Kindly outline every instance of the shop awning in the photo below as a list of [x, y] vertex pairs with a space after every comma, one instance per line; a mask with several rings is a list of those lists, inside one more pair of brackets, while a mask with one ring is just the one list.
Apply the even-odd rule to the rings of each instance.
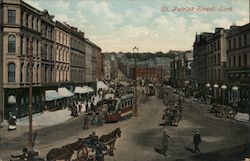
[[74, 94], [70, 92], [67, 88], [63, 87], [59, 88], [58, 87], [58, 91], [59, 95], [66, 97], [70, 97], [74, 95]]
[[98, 81], [97, 84], [97, 90], [99, 90], [101, 88], [107, 90], [110, 88], [102, 81]]
[[80, 87], [82, 86], [78, 86], [76, 87], [75, 88], [75, 93], [83, 94], [92, 92], [95, 91], [91, 88], [87, 86]]
[[57, 91], [55, 90], [46, 90], [45, 93], [45, 101], [50, 101], [60, 99], [64, 97], [60, 95], [59, 95]]
[[94, 92], [93, 88], [87, 86], [83, 86], [83, 88], [87, 90], [89, 92]]

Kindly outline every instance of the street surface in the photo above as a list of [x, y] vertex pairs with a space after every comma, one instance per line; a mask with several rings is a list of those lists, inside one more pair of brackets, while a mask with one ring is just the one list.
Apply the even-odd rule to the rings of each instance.
[[[161, 148], [161, 139], [164, 127], [159, 125], [165, 108], [163, 101], [159, 98], [157, 92], [156, 96], [150, 96], [143, 102], [140, 95], [139, 102], [138, 116], [115, 124], [105, 124], [99, 127], [93, 126], [88, 130], [83, 130], [83, 115], [72, 119], [64, 123], [44, 128], [38, 127], [33, 127], [38, 134], [35, 144], [35, 150], [39, 151], [40, 156], [45, 157], [47, 153], [51, 148], [59, 147], [73, 142], [80, 138], [86, 137], [94, 131], [99, 136], [107, 133], [120, 126], [122, 133], [121, 138], [118, 138], [115, 145], [114, 156], [105, 156], [105, 161], [161, 161], [181, 159], [194, 155], [186, 148], [193, 148], [193, 136], [196, 129], [199, 129], [202, 139], [200, 147], [202, 153], [218, 150], [223, 148], [250, 142], [250, 132], [249, 123], [242, 123], [227, 119], [216, 118], [207, 112], [206, 106], [198, 103], [193, 103], [190, 101], [186, 101], [182, 103], [183, 109], [183, 116], [179, 123], [179, 127], [167, 126], [170, 135], [169, 142], [169, 148], [167, 154], [167, 157], [155, 152], [154, 148]], [[17, 154], [21, 153], [22, 148], [27, 145], [28, 131], [28, 126], [21, 126], [15, 131], [7, 132], [7, 128], [5, 127], [1, 129], [0, 158], [4, 161], [10, 160], [10, 154]], [[177, 96], [168, 89], [169, 95], [167, 99], [177, 99]]]

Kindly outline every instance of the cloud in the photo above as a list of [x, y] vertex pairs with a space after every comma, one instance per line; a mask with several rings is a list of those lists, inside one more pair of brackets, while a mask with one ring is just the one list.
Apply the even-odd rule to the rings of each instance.
[[216, 18], [214, 21], [213, 19], [213, 23], [215, 24], [215, 27], [219, 27], [228, 28], [233, 24], [233, 22], [224, 17], [220, 18]]
[[250, 19], [249, 21], [249, 18], [244, 18], [242, 19], [241, 19], [237, 21], [236, 20], [236, 25], [240, 25], [238, 26], [244, 25], [248, 23], [249, 23]]
[[68, 9], [69, 5], [70, 4], [66, 2], [61, 0], [56, 0], [55, 2], [55, 6], [58, 7], [58, 8], [63, 10]]
[[104, 1], [99, 2], [99, 3], [95, 1], [81, 1], [78, 5], [78, 10], [82, 10], [87, 9], [85, 10], [90, 10], [92, 13], [93, 14], [102, 19], [106, 19], [104, 20], [108, 22], [108, 23], [119, 24], [122, 22], [123, 17], [120, 13], [116, 13], [111, 9], [112, 7], [112, 5], [107, 2], [102, 2]]
[[44, 9], [40, 6], [40, 5], [38, 1], [32, 0], [23, 0], [24, 2], [40, 10]]
[[61, 14], [57, 14], [56, 16], [55, 14], [55, 19], [61, 22], [65, 22], [71, 25], [72, 25], [72, 21], [71, 20], [67, 15]]

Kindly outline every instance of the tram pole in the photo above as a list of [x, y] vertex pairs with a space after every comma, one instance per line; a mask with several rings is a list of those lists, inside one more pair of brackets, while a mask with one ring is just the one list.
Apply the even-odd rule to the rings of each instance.
[[31, 37], [29, 37], [29, 48], [28, 50], [29, 54], [28, 52], [29, 60], [29, 106], [28, 104], [29, 110], [29, 125], [28, 142], [28, 148], [29, 150], [33, 150], [32, 141], [32, 113], [33, 113], [32, 110], [32, 90], [33, 74], [33, 66], [32, 68], [33, 60], [33, 52], [32, 54], [33, 50], [33, 41]]
[[138, 116], [137, 107], [137, 55], [135, 55], [139, 53], [138, 52], [139, 49], [135, 46], [133, 49], [134, 56], [135, 60], [135, 72], [134, 70], [135, 81], [134, 86], [135, 90], [134, 95], [135, 93], [135, 105], [134, 108], [135, 106], [134, 112], [134, 116], [137, 117]]

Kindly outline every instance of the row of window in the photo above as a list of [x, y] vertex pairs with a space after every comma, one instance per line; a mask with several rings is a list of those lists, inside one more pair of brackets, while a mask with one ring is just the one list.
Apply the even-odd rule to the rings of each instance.
[[82, 51], [84, 50], [84, 43], [81, 41], [77, 39], [73, 38], [71, 38], [71, 45], [72, 47]]
[[133, 105], [133, 100], [124, 100], [126, 101], [122, 101], [121, 104], [121, 108], [123, 108], [128, 107]]
[[72, 70], [71, 75], [72, 80], [75, 81], [84, 81], [84, 78], [85, 74], [83, 70]]
[[67, 46], [71, 45], [69, 43], [70, 39], [69, 34], [59, 29], [55, 30], [55, 32], [56, 42], [60, 43], [66, 46]]
[[248, 59], [248, 58], [247, 54], [243, 54], [245, 55], [231, 56], [229, 56], [228, 59], [228, 66], [230, 67], [234, 67], [239, 66], [237, 67], [243, 66], [247, 66], [248, 64], [247, 65]]
[[221, 78], [221, 69], [208, 69], [207, 72], [207, 76], [208, 80], [219, 80], [220, 82]]
[[[22, 12], [22, 25], [29, 28], [40, 32], [40, 24], [41, 20], [37, 17], [32, 15], [33, 14], [29, 14], [26, 12]], [[16, 17], [15, 18], [16, 20]]]
[[242, 35], [244, 36], [240, 36], [233, 38], [229, 39], [228, 42], [228, 49], [229, 51], [235, 49], [243, 47], [246, 47], [247, 46], [247, 42], [248, 36], [247, 34]]
[[218, 40], [212, 43], [208, 44], [207, 49], [208, 53], [211, 53], [212, 52], [220, 49], [220, 40]]
[[[10, 82], [15, 83], [16, 81], [16, 67], [15, 63], [11, 63], [13, 62], [9, 63], [8, 64], [8, 82]], [[29, 64], [27, 64], [26, 68], [26, 72], [25, 70], [24, 63], [21, 64], [20, 77], [20, 82], [24, 82], [25, 81], [24, 78], [24, 74], [26, 74], [26, 82], [29, 82]], [[39, 80], [39, 65], [37, 65], [37, 68], [34, 68], [33, 66], [33, 82], [38, 82]]]
[[207, 62], [208, 66], [219, 65], [221, 60], [220, 54], [215, 54], [207, 57]]
[[56, 73], [56, 82], [60, 82], [69, 81], [69, 70], [57, 70]]

